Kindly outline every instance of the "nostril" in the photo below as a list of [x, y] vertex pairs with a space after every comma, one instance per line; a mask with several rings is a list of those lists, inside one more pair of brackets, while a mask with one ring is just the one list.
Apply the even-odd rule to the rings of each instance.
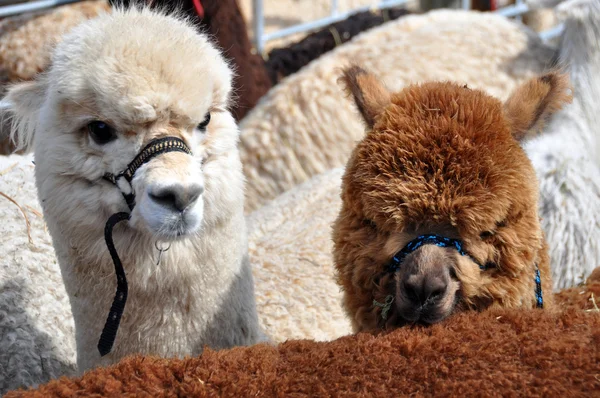
[[197, 201], [204, 191], [204, 187], [199, 184], [195, 184], [185, 187], [183, 185], [177, 184], [178, 185], [173, 185], [154, 190], [149, 193], [150, 198], [157, 203], [165, 207], [181, 212]]
[[191, 186], [187, 188], [188, 194], [188, 205], [193, 203], [197, 201], [204, 191], [204, 187], [202, 185], [196, 184]]
[[149, 193], [150, 198], [154, 201], [163, 206], [168, 207], [174, 207], [176, 202], [176, 193], [168, 189], [161, 189], [161, 190], [154, 192]]
[[433, 290], [429, 296], [428, 298], [432, 299], [436, 299], [442, 297], [445, 292], [446, 289], [444, 288], [438, 288], [440, 289]]
[[420, 302], [420, 286], [418, 286], [418, 284], [413, 281], [409, 280], [408, 280], [404, 282], [403, 287], [405, 295], [409, 300], [416, 303]]
[[412, 303], [422, 304], [429, 300], [434, 300], [443, 297], [447, 289], [447, 283], [445, 278], [435, 276], [415, 275], [410, 275], [403, 283], [404, 294]]
[[443, 297], [447, 289], [447, 284], [444, 280], [440, 278], [435, 277], [430, 279], [426, 280], [424, 288], [425, 292], [424, 291], [424, 296], [428, 299], [434, 300]]

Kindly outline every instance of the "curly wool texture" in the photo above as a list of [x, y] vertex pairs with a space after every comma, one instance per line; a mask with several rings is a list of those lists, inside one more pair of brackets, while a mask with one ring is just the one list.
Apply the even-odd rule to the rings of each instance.
[[[43, 383], [60, 375], [75, 375], [75, 351], [74, 324], [68, 297], [66, 293], [49, 234], [46, 230], [36, 192], [33, 174], [32, 156], [13, 155], [8, 157], [0, 157], [0, 240], [3, 253], [0, 257], [0, 395], [11, 389]], [[27, 222], [21, 210], [25, 212], [31, 228], [31, 242], [28, 238]], [[6, 196], [17, 202], [11, 202]]]
[[129, 395], [202, 396], [371, 396], [375, 397], [404, 396], [461, 396], [467, 395], [490, 396], [586, 396], [600, 388], [597, 365], [600, 360], [600, 312], [594, 309], [588, 298], [600, 296], [600, 283], [595, 282], [586, 287], [570, 289], [556, 297], [569, 307], [555, 315], [539, 310], [502, 310], [460, 314], [443, 323], [430, 327], [403, 328], [377, 336], [365, 333], [344, 337], [332, 342], [290, 341], [275, 347], [263, 344], [250, 347], [219, 351], [206, 350], [201, 357], [172, 360], [136, 356], [127, 358], [115, 366], [93, 370], [80, 378], [54, 380], [36, 390], [12, 392], [5, 397], [58, 397], [95, 394], [101, 396]]
[[55, 8], [50, 10], [31, 14], [25, 14], [10, 18], [6, 18], [0, 21], [0, 74], [3, 78], [3, 82], [13, 82], [32, 79], [38, 73], [45, 69], [50, 59], [50, 49], [61, 39], [64, 33], [80, 23], [110, 9], [108, 2], [92, 0]]
[[265, 331], [277, 342], [294, 339], [330, 340], [352, 332], [350, 323], [341, 306], [341, 293], [333, 277], [331, 229], [330, 225], [337, 215], [341, 202], [339, 192], [343, 169], [338, 168], [319, 175], [281, 195], [264, 207], [254, 212], [248, 217], [249, 249], [256, 288], [255, 293], [261, 324]]
[[484, 90], [503, 100], [513, 88], [524, 79], [540, 73], [551, 64], [555, 51], [542, 43], [537, 35], [523, 26], [497, 15], [462, 11], [441, 10], [422, 15], [410, 15], [368, 31], [328, 53], [282, 81], [270, 91], [241, 122], [241, 156], [248, 182], [246, 212], [252, 211], [279, 194], [319, 173], [331, 168], [343, 166], [356, 142], [364, 136], [364, 127], [350, 100], [344, 100], [342, 89], [337, 82], [340, 68], [352, 62], [360, 64], [384, 80], [391, 91], [397, 91], [409, 83], [431, 80], [450, 80]]
[[397, 19], [410, 13], [403, 8], [393, 8], [384, 10], [372, 10], [356, 13], [344, 20], [327, 26], [286, 47], [276, 48], [269, 52], [265, 65], [271, 80], [275, 85], [285, 77], [294, 73], [323, 54], [348, 41], [358, 34], [389, 21]]
[[557, 9], [559, 17], [565, 21], [565, 29], [561, 39], [559, 54], [559, 62], [570, 75], [573, 86], [573, 104], [558, 113], [544, 130], [544, 134], [526, 143], [525, 148], [535, 167], [540, 183], [540, 214], [549, 245], [555, 288], [564, 288], [581, 283], [600, 262], [600, 106], [597, 99], [600, 94], [600, 50], [598, 46], [600, 39], [600, 3], [596, 0], [577, 0], [564, 2]]

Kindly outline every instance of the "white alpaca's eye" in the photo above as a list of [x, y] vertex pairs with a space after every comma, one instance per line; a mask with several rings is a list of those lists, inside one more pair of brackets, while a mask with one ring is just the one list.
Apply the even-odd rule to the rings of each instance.
[[209, 113], [207, 113], [204, 120], [199, 124], [197, 125], [197, 129], [202, 132], [204, 132], [211, 119], [211, 114]]
[[87, 129], [90, 136], [98, 145], [103, 145], [117, 138], [117, 136], [114, 128], [104, 122], [100, 121], [93, 121], [88, 124]]

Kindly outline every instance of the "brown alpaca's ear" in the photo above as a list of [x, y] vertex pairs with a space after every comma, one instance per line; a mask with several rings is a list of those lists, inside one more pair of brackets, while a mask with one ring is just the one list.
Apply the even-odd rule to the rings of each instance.
[[562, 108], [567, 103], [572, 102], [571, 88], [568, 75], [556, 72], [552, 72], [532, 79], [524, 83], [515, 90], [504, 104], [504, 112], [509, 121], [512, 131], [513, 136], [519, 141], [534, 135], [540, 130], [551, 115]]
[[391, 102], [391, 96], [389, 92], [377, 78], [363, 69], [357, 66], [350, 66], [344, 70], [342, 75], [339, 80], [345, 87], [345, 90], [354, 97], [355, 102], [366, 123], [369, 128], [373, 127], [375, 121], [375, 117], [383, 111]]

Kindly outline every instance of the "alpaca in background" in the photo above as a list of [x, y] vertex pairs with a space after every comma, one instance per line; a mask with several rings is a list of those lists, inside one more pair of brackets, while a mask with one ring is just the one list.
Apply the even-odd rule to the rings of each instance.
[[[570, 76], [573, 87], [573, 103], [553, 116], [543, 134], [526, 143], [525, 148], [535, 167], [540, 183], [540, 214], [544, 231], [548, 241], [555, 288], [569, 287], [582, 283], [596, 266], [600, 265], [600, 107], [598, 100], [600, 92], [600, 4], [597, 0], [569, 0], [556, 7], [558, 17], [564, 21], [564, 31], [561, 38], [559, 53], [559, 64]], [[556, 4], [556, 0], [542, 0], [539, 5], [546, 6]]]

